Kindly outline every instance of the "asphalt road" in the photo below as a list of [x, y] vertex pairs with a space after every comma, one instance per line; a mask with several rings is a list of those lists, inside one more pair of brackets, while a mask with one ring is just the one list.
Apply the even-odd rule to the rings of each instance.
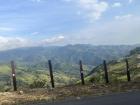
[[34, 105], [140, 105], [140, 91], [136, 91], [138, 92], [133, 92], [125, 93], [115, 94], [109, 95], [98, 97], [88, 97], [82, 98], [79, 100], [75, 100], [77, 99], [73, 100], [69, 100], [61, 102], [51, 103], [47, 103], [33, 104]]

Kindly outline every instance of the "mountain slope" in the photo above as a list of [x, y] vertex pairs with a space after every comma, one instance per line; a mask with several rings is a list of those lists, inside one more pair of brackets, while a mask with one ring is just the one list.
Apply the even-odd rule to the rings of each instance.
[[[111, 82], [114, 82], [127, 81], [126, 70], [126, 65], [125, 58], [120, 58], [122, 59], [115, 60], [108, 62], [108, 66], [109, 78]], [[137, 48], [131, 51], [129, 56], [127, 56], [129, 63], [131, 76], [132, 80], [136, 80], [140, 81], [140, 47]], [[96, 82], [104, 82], [104, 74], [103, 65], [101, 65], [95, 68], [90, 72], [86, 78], [87, 81]]]
[[58, 47], [54, 46], [46, 47], [42, 47], [22, 48], [5, 51], [0, 52], [0, 88], [5, 88], [2, 86], [8, 86], [11, 84], [7, 81], [11, 81], [11, 71], [10, 64], [9, 64], [11, 60], [15, 60], [16, 64], [17, 81], [19, 86], [36, 87], [40, 87], [36, 84], [43, 84], [40, 86], [46, 86], [44, 87], [50, 86], [50, 81], [48, 63], [47, 65], [48, 59], [52, 60], [54, 75], [54, 77], [56, 85], [76, 84], [76, 81], [80, 80], [79, 73], [79, 60], [81, 59], [83, 62], [83, 67], [85, 71], [85, 74], [88, 74], [92, 69], [95, 66], [102, 63], [102, 60], [105, 59], [108, 61], [122, 57], [127, 55], [131, 49], [132, 49], [136, 46], [102, 46], [82, 45], [67, 45], [69, 46], [64, 46]]
[[86, 45], [82, 45], [78, 44], [80, 45], [74, 45], [60, 46], [40, 47], [22, 48], [15, 49], [11, 50], [5, 51], [0, 52], [0, 62], [8, 62], [11, 60], [15, 60], [23, 63], [23, 62], [27, 64], [33, 64], [45, 62], [49, 59], [50, 59], [57, 63], [63, 63], [78, 64], [79, 59], [83, 60], [85, 65], [93, 65], [95, 66], [101, 63], [103, 59], [107, 59], [108, 61], [110, 60], [119, 58], [129, 54], [129, 51], [136, 47], [134, 46], [127, 46], [123, 45], [117, 46], [98, 46]]
[[[41, 88], [45, 87], [46, 88], [50, 88], [51, 85], [50, 80], [49, 70], [47, 69], [48, 68], [44, 69], [28, 70], [28, 68], [24, 68], [19, 66], [16, 69], [16, 75], [18, 88], [24, 88], [22, 87], [31, 88]], [[12, 88], [12, 75], [11, 70], [12, 72], [10, 65], [2, 64], [0, 66], [0, 91], [6, 91]], [[75, 76], [69, 75], [62, 72], [54, 72], [54, 77], [55, 85], [58, 86], [72, 84], [76, 83], [77, 79]]]

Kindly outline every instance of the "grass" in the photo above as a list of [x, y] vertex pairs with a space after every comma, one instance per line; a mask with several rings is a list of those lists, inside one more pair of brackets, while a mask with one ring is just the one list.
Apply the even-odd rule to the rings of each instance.
[[7, 65], [0, 65], [0, 74], [7, 74], [11, 73], [11, 70], [9, 66]]
[[[36, 80], [45, 81], [45, 86], [46, 88], [49, 84], [50, 86], [50, 81], [49, 70], [41, 69], [43, 70], [38, 69], [32, 70], [27, 70], [27, 68], [22, 68], [24, 67], [17, 66], [16, 72], [17, 84], [18, 86], [23, 87], [30, 87], [30, 85], [32, 85]], [[10, 66], [5, 64], [6, 65], [2, 64], [0, 66], [0, 91], [5, 91], [5, 84], [7, 88], [7, 85], [6, 85], [8, 81], [11, 81], [12, 84], [11, 77], [11, 70]], [[54, 78], [56, 85], [64, 86], [65, 85], [71, 83], [71, 84], [76, 81], [76, 78], [73, 76], [71, 76], [62, 72], [54, 72]], [[11, 87], [11, 84], [8, 84], [8, 87]]]
[[[107, 66], [108, 67], [108, 71], [110, 83], [111, 82], [123, 81], [121, 82], [127, 81], [126, 70], [126, 66], [125, 59], [122, 59], [118, 61], [116, 59], [115, 63], [113, 60], [113, 62], [109, 62]], [[135, 54], [128, 57], [128, 58], [130, 70], [131, 78], [133, 80], [138, 80], [136, 79], [140, 78], [140, 67], [137, 67], [137, 66], [139, 62], [139, 59], [138, 61], [137, 56], [139, 55]], [[95, 73], [87, 77], [86, 76], [86, 81], [91, 81], [103, 83], [104, 81], [104, 72], [103, 65], [99, 66], [97, 69], [96, 67]], [[94, 69], [93, 70], [94, 72]]]

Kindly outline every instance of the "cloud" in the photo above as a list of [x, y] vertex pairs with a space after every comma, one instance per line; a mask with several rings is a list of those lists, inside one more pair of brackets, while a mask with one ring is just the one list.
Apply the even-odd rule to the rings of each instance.
[[77, 6], [81, 8], [81, 12], [82, 10], [85, 14], [86, 12], [86, 18], [87, 16], [90, 20], [91, 21], [99, 20], [104, 12], [107, 11], [107, 10], [109, 6], [109, 4], [108, 3], [104, 1], [94, 0], [64, 0], [67, 2], [72, 2], [76, 4]]
[[121, 7], [123, 5], [119, 2], [115, 2], [112, 6], [113, 7]]
[[0, 31], [11, 31], [16, 30], [14, 28], [6, 27], [0, 27]]
[[134, 0], [129, 0], [128, 2], [131, 4]]
[[31, 35], [38, 35], [40, 33], [38, 32], [35, 32], [31, 33]]
[[56, 44], [56, 43], [64, 41], [65, 37], [63, 35], [59, 35], [61, 36], [58, 36], [50, 38], [45, 39], [41, 41], [41, 44]]
[[41, 2], [43, 0], [32, 0], [30, 1], [37, 2]]
[[65, 37], [61, 35], [53, 37], [49, 38], [45, 38], [47, 39], [37, 41], [33, 40], [20, 37], [8, 37], [0, 36], [0, 50], [5, 50], [17, 48], [24, 47], [31, 47], [40, 46], [53, 45], [58, 44], [64, 41]]
[[0, 50], [13, 49], [13, 48], [24, 47], [30, 45], [26, 42], [28, 42], [28, 40], [23, 38], [17, 37], [14, 38], [10, 37], [6, 37], [0, 36]]
[[132, 18], [134, 16], [131, 14], [126, 14], [128, 15], [116, 16], [115, 15], [115, 19], [118, 20], [126, 20]]
[[75, 44], [79, 43], [86, 44], [103, 45], [109, 45], [132, 44], [136, 44], [140, 42], [140, 34], [139, 36], [140, 31], [139, 26], [140, 28], [140, 17], [134, 16], [132, 17], [134, 18], [130, 18], [125, 20], [113, 20], [109, 22], [107, 22], [103, 24], [97, 25], [99, 26], [94, 25], [89, 27], [85, 29], [82, 29], [80, 32], [74, 33], [67, 38], [65, 42], [65, 43], [70, 44]]

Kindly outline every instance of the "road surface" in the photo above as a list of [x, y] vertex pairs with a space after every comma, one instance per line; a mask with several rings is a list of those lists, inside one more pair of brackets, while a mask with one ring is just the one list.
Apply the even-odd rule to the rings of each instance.
[[88, 97], [82, 98], [78, 100], [77, 99], [73, 100], [69, 100], [61, 102], [52, 103], [48, 103], [32, 104], [33, 105], [140, 105], [140, 91], [135, 92], [124, 93], [109, 95], [98, 97]]

